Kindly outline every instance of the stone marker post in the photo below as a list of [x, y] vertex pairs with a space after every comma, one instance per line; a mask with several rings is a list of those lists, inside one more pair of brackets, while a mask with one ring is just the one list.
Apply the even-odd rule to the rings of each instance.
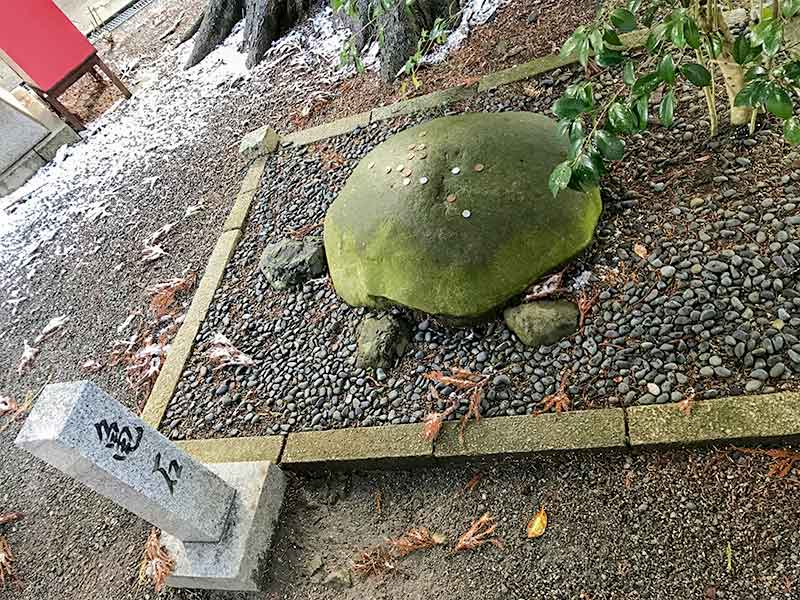
[[90, 382], [81, 381], [48, 385], [30, 413], [16, 440], [17, 445], [161, 529], [169, 532], [184, 542], [218, 542], [223, 535], [234, 501], [235, 489], [207, 468], [190, 457], [167, 439]]

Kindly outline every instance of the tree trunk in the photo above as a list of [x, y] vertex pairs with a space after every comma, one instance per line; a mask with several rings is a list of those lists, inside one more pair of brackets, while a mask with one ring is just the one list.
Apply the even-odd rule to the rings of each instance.
[[178, 46], [186, 42], [192, 38], [198, 31], [204, 19], [205, 13], [201, 12], [196, 19], [192, 24], [188, 30], [184, 33], [180, 40]]
[[727, 51], [724, 50], [717, 62], [724, 79], [726, 92], [730, 105], [730, 123], [735, 126], [748, 124], [751, 118], [752, 109], [748, 107], [739, 107], [735, 106], [735, 100], [736, 96], [745, 85], [743, 69], [733, 58]]
[[270, 45], [305, 15], [307, 11], [308, 0], [245, 0], [245, 29], [244, 33], [245, 47], [248, 53], [246, 65], [249, 69], [260, 62]]
[[[381, 16], [378, 20], [383, 30], [383, 44], [380, 50], [381, 66], [381, 77], [386, 82], [393, 81], [408, 59], [416, 52], [419, 39], [423, 30], [430, 30], [438, 17], [445, 18], [459, 9], [459, 0], [418, 0], [411, 5], [410, 10], [406, 8], [405, 2], [393, 3], [393, 8]], [[370, 22], [372, 4], [381, 0], [358, 0], [357, 6], [359, 17], [355, 19], [345, 18], [351, 29], [356, 35], [355, 43], [361, 50], [377, 36], [377, 28], [373, 25], [363, 25]]]
[[244, 48], [248, 53], [246, 65], [249, 69], [261, 60], [271, 44], [305, 15], [308, 7], [308, 0], [209, 0], [203, 15], [192, 27], [185, 38], [191, 37], [196, 32], [194, 47], [186, 67], [195, 66], [229, 36], [236, 23], [244, 16], [245, 20], [244, 33]]
[[195, 66], [229, 36], [234, 26], [242, 17], [244, 9], [244, 0], [209, 0], [205, 10], [204, 17], [195, 38], [195, 43], [187, 64], [187, 68]]

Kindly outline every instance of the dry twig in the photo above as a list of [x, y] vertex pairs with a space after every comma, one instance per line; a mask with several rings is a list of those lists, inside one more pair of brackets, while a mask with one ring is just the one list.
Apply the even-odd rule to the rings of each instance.
[[293, 239], [297, 240], [301, 240], [315, 230], [323, 225], [324, 221], [320, 221], [315, 223], [309, 223], [298, 228], [294, 230], [289, 231], [288, 235]]
[[[433, 382], [455, 388], [453, 402], [444, 413], [430, 413], [424, 420], [423, 438], [430, 441], [438, 437], [443, 420], [459, 406], [461, 398], [469, 394], [469, 404], [467, 413], [461, 419], [459, 434], [459, 439], [463, 445], [466, 426], [470, 418], [474, 417], [476, 423], [481, 420], [480, 405], [483, 395], [483, 389], [489, 381], [489, 377], [460, 368], [455, 367], [450, 369], [452, 375], [446, 375], [440, 371], [432, 371], [423, 376]], [[431, 387], [432, 393], [438, 397], [438, 393]]]
[[160, 592], [164, 589], [167, 577], [171, 574], [174, 569], [175, 565], [174, 561], [160, 543], [160, 536], [157, 530], [153, 527], [146, 541], [139, 569], [139, 580], [142, 584], [148, 576], [152, 579], [156, 591]]
[[592, 294], [582, 290], [578, 296], [577, 300], [578, 308], [580, 312], [579, 329], [582, 333], [586, 319], [599, 298], [599, 291]]
[[34, 343], [38, 344], [55, 333], [57, 331], [63, 327], [70, 319], [67, 315], [64, 315], [55, 317], [47, 323], [39, 335], [35, 338]]
[[490, 543], [502, 549], [502, 543], [499, 538], [493, 536], [497, 526], [495, 519], [488, 513], [484, 513], [480, 518], [473, 522], [469, 529], [459, 538], [455, 547], [455, 551], [468, 551], [473, 550], [487, 543]]

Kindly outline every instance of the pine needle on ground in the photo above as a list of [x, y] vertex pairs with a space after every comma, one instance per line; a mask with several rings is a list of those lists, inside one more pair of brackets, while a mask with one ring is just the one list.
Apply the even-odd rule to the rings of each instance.
[[503, 547], [500, 539], [494, 536], [497, 525], [496, 520], [488, 513], [484, 513], [480, 518], [473, 522], [469, 529], [459, 538], [455, 547], [456, 552], [473, 550], [487, 543], [490, 543], [500, 548]]

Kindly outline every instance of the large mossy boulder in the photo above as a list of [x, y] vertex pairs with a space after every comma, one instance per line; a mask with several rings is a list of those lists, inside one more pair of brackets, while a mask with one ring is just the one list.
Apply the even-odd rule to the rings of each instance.
[[601, 209], [599, 189], [588, 193], [566, 190], [553, 199], [547, 184], [552, 168], [567, 157], [567, 141], [558, 134], [555, 122], [542, 115], [518, 112], [514, 113], [474, 113], [437, 119], [397, 134], [373, 149], [359, 164], [326, 214], [323, 241], [335, 290], [348, 303], [355, 306], [383, 306], [394, 303], [436, 315], [471, 319], [489, 314], [541, 276], [578, 254], [591, 240]]

